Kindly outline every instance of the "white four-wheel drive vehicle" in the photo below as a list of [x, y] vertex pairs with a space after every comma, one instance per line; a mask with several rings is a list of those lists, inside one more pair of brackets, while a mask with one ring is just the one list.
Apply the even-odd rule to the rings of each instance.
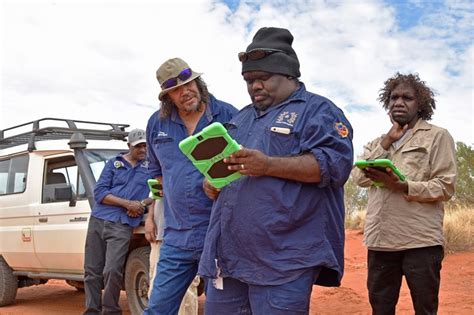
[[[94, 202], [93, 197], [94, 186], [107, 160], [119, 153], [127, 150], [125, 125], [61, 119], [46, 118], [0, 131], [0, 307], [14, 302], [18, 288], [46, 283], [50, 279], [62, 279], [79, 290], [83, 290], [84, 270], [84, 251], [86, 235], [91, 208]], [[136, 228], [130, 245], [125, 269], [124, 286], [132, 314], [141, 314], [147, 303], [149, 252], [149, 245], [143, 235], [143, 226]]]

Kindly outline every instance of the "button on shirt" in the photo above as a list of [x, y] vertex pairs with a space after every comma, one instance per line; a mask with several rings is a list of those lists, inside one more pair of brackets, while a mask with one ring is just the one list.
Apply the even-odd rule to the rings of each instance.
[[289, 99], [260, 113], [250, 104], [229, 122], [229, 134], [240, 144], [247, 148], [256, 149], [270, 156], [288, 157], [308, 153], [313, 154], [321, 168], [321, 183], [305, 183], [267, 176], [245, 176], [223, 188], [214, 206], [198, 273], [216, 279], [219, 267], [221, 277], [231, 277], [254, 285], [278, 285], [297, 279], [308, 267], [321, 266], [322, 270], [316, 283], [329, 286], [340, 285], [344, 263], [344, 211], [343, 186], [350, 173], [353, 161], [352, 128], [341, 110], [328, 99], [307, 91], [301, 82], [300, 87]]
[[[202, 186], [204, 177], [181, 151], [178, 146], [179, 142], [188, 137], [188, 131], [174, 107], [169, 118], [161, 119], [159, 111], [155, 112], [148, 121], [147, 130], [148, 155], [150, 163], [150, 174], [154, 177], [163, 177], [164, 209], [165, 230], [164, 235], [164, 242], [173, 246], [186, 249], [202, 249], [211, 211], [212, 201], [204, 194]], [[194, 132], [197, 133], [213, 122], [227, 123], [237, 111], [232, 105], [218, 100], [210, 95], [210, 101]]]
[[134, 167], [127, 161], [123, 157], [123, 153], [107, 162], [96, 184], [94, 191], [94, 196], [96, 203], [93, 208], [91, 215], [104, 220], [114, 222], [120, 222], [135, 227], [139, 225], [142, 217], [133, 218], [127, 215], [127, 210], [119, 206], [103, 204], [102, 201], [109, 193], [117, 197], [129, 200], [142, 200], [148, 197], [149, 193], [147, 185], [147, 181], [150, 177], [148, 171], [148, 161], [138, 161]]

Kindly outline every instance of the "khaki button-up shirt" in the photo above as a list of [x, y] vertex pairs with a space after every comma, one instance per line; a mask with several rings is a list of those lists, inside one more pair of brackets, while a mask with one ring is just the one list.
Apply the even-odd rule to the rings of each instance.
[[408, 189], [408, 195], [392, 191], [382, 187], [375, 187], [372, 183], [358, 168], [354, 168], [352, 174], [353, 178], [358, 185], [364, 187], [369, 187], [369, 196], [364, 233], [364, 243], [369, 249], [390, 250], [400, 250], [438, 245], [444, 245], [443, 228], [444, 207], [443, 202], [449, 200], [454, 193], [455, 183], [457, 173], [454, 141], [448, 131], [420, 119], [416, 124], [409, 135], [403, 139], [396, 147], [392, 144], [388, 151], [384, 150], [381, 145], [382, 137], [376, 139], [364, 147], [364, 152], [359, 159], [369, 159], [388, 158], [407, 177]]

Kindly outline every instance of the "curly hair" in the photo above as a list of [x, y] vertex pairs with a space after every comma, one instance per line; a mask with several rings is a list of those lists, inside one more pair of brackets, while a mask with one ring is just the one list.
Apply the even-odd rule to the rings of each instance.
[[[168, 94], [165, 94], [161, 102], [160, 113], [160, 119], [165, 119], [171, 114], [173, 106], [175, 106]], [[196, 82], [198, 89], [200, 93], [202, 102], [206, 104], [208, 104], [210, 95], [211, 95], [208, 90], [207, 86], [203, 79], [201, 77], [197, 77], [194, 81]], [[198, 111], [202, 109], [201, 103], [198, 108]]]
[[427, 86], [425, 81], [422, 81], [417, 73], [404, 75], [397, 72], [394, 76], [388, 79], [384, 83], [384, 87], [379, 90], [379, 97], [376, 99], [383, 104], [383, 108], [388, 111], [389, 109], [390, 96], [392, 91], [400, 84], [406, 84], [412, 87], [415, 91], [415, 95], [418, 106], [419, 117], [426, 121], [430, 120], [436, 107], [436, 102], [434, 98], [434, 92]]

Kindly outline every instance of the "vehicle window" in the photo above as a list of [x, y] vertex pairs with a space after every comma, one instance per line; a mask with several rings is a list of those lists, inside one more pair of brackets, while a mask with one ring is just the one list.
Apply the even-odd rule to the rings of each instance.
[[[45, 163], [45, 171], [43, 189], [43, 203], [70, 201], [66, 198], [68, 190], [72, 192], [72, 197], [76, 199], [87, 199], [84, 185], [73, 155], [49, 159]], [[89, 162], [96, 182], [97, 181], [108, 159], [115, 157], [121, 151], [117, 150], [86, 150], [85, 155]]]
[[75, 165], [66, 168], [66, 171], [70, 180], [70, 183], [78, 199], [86, 198], [84, 185], [83, 184], [81, 176], [79, 175], [79, 171], [77, 166]]
[[0, 161], [0, 195], [4, 195], [7, 193], [8, 181], [8, 171], [10, 168], [10, 160], [2, 160], [4, 161]]
[[81, 199], [81, 197], [86, 197], [79, 193], [80, 189], [78, 187], [78, 169], [75, 162], [74, 156], [65, 156], [46, 160], [45, 165], [45, 172], [43, 188], [43, 203], [60, 202], [68, 201], [72, 198]]
[[0, 195], [10, 194], [17, 193], [21, 193], [25, 191], [26, 187], [26, 180], [28, 167], [29, 155], [23, 155], [15, 157], [9, 159], [0, 161]]
[[107, 161], [116, 156], [121, 152], [123, 151], [120, 150], [86, 150], [85, 154], [89, 162], [96, 181], [98, 180], [103, 169]]
[[10, 163], [10, 159], [6, 160], [0, 161], [0, 195], [3, 195], [7, 193], [8, 181], [8, 176]]
[[105, 167], [106, 161], [102, 161], [98, 162], [94, 162], [90, 164], [91, 168], [92, 171], [96, 182], [97, 182], [104, 167]]

